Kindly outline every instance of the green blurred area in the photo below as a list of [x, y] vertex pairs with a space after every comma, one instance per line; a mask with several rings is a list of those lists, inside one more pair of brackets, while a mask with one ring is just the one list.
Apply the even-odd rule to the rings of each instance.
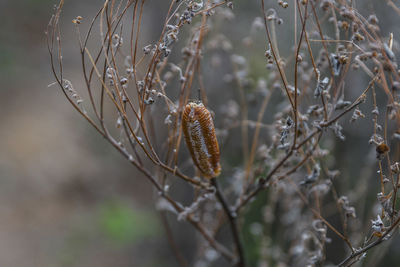
[[159, 218], [150, 212], [137, 210], [122, 203], [117, 201], [111, 201], [113, 202], [106, 203], [100, 208], [99, 221], [101, 231], [109, 238], [116, 243], [127, 244], [125, 243], [131, 242], [135, 243], [147, 238], [151, 238], [159, 236], [162, 232], [159, 223]]

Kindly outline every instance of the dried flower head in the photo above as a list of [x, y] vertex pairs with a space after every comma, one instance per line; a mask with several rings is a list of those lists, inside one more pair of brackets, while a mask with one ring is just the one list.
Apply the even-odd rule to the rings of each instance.
[[379, 155], [380, 155], [385, 153], [389, 151], [389, 149], [388, 145], [387, 145], [383, 142], [381, 143], [378, 145], [377, 144], [376, 151]]

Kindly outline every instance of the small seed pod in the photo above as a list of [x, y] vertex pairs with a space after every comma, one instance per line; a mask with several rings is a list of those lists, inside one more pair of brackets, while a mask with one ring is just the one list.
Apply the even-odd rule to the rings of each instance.
[[390, 150], [388, 145], [387, 145], [383, 142], [379, 144], [378, 144], [376, 148], [376, 153], [377, 151], [376, 155], [378, 160], [382, 160], [383, 159], [385, 154]]
[[220, 156], [219, 148], [215, 132], [213, 121], [210, 113], [202, 103], [189, 102], [186, 106], [183, 112], [182, 125], [186, 143], [195, 164], [203, 175], [207, 178], [213, 178], [218, 176], [222, 170], [219, 162]]
[[379, 154], [383, 154], [389, 151], [389, 147], [384, 143], [383, 142], [381, 143], [378, 145], [377, 144], [376, 151]]

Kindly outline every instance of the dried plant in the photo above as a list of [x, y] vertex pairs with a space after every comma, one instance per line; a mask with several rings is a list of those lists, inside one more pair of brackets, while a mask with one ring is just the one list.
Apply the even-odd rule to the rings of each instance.
[[[163, 18], [158, 41], [139, 47], [143, 41], [145, 0], [106, 0], [91, 21], [79, 16], [72, 21], [78, 38], [84, 88], [77, 89], [64, 73], [62, 51], [62, 37], [59, 22], [64, 1], [61, 0], [47, 28], [47, 43], [54, 77], [68, 101], [92, 126], [143, 175], [136, 180], [147, 179], [157, 193], [156, 206], [161, 212], [175, 214], [178, 221], [188, 222], [200, 235], [194, 242], [198, 250], [197, 256], [190, 265], [170, 235], [171, 246], [181, 266], [203, 266], [218, 262], [225, 265], [248, 266], [320, 266], [333, 263], [342, 266], [349, 266], [362, 260], [372, 266], [375, 259], [366, 257], [372, 248], [391, 241], [400, 222], [398, 199], [399, 177], [400, 106], [399, 102], [400, 79], [396, 56], [398, 45], [392, 34], [381, 29], [376, 14], [361, 15], [353, 0], [328, 0], [260, 1], [259, 13], [255, 15], [247, 37], [243, 37], [243, 45], [250, 48], [259, 35], [265, 35], [263, 49], [249, 49], [247, 55], [234, 54], [232, 41], [216, 27], [240, 12], [231, 0], [171, 0]], [[205, 172], [197, 169], [198, 159], [189, 160], [182, 129], [185, 106], [198, 93], [202, 108], [213, 110], [217, 136], [221, 147], [221, 175], [217, 178], [202, 177]], [[365, 170], [376, 172], [380, 187], [374, 188], [359, 185], [367, 183], [366, 177], [354, 177], [351, 185], [343, 186], [344, 177], [332, 162], [333, 147], [325, 145], [326, 140], [353, 146], [346, 139], [346, 127], [354, 127], [360, 121], [371, 117], [369, 145], [377, 156], [367, 159]], [[205, 83], [204, 62], [214, 68], [223, 68], [226, 73], [220, 80], [236, 90], [235, 97], [221, 91], [224, 101], [220, 107], [209, 105]], [[234, 165], [223, 148], [232, 136], [240, 150]], [[263, 58], [267, 68], [255, 73], [249, 66], [249, 54]], [[192, 198], [188, 205], [178, 201], [171, 187], [192, 191]], [[283, 28], [294, 33], [291, 52], [285, 52], [281, 45], [288, 42]], [[279, 16], [291, 9], [294, 15], [289, 24]], [[231, 239], [217, 237], [224, 227], [229, 227]], [[202, 157], [217, 157], [215, 150], [203, 152]], [[400, 14], [400, 9], [390, 0], [385, 2]], [[366, 198], [376, 194], [375, 207]], [[247, 233], [255, 236], [256, 244], [250, 242]], [[337, 248], [346, 249], [346, 254], [335, 252]], [[166, 229], [172, 221], [164, 220]], [[83, 24], [88, 29], [82, 35]], [[186, 132], [195, 129], [186, 126]]]

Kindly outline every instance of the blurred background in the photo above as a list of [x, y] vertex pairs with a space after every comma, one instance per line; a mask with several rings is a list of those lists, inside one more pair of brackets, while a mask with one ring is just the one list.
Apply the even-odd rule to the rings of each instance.
[[[51, 73], [44, 32], [57, 0], [0, 0], [0, 171], [0, 267], [51, 266], [178, 266], [169, 246], [160, 215], [156, 210], [151, 185], [146, 181], [74, 111], [56, 86], [49, 86], [55, 81]], [[345, 188], [356, 188], [363, 178], [362, 185], [372, 187], [372, 194], [368, 204], [375, 202], [378, 183], [373, 169], [364, 169], [372, 164], [375, 155], [373, 149], [364, 145], [371, 136], [369, 122], [352, 127], [346, 127], [345, 134], [352, 147], [342, 143], [326, 143], [327, 147], [334, 148], [333, 166], [342, 171]], [[245, 40], [255, 17], [260, 15], [258, 1], [235, 1], [234, 15], [229, 23], [221, 24], [219, 29], [231, 38], [234, 52], [249, 57], [251, 76], [263, 75], [265, 63], [263, 56], [265, 37], [263, 31], [253, 38], [255, 43], [253, 52], [248, 50]], [[66, 0], [62, 16], [65, 67], [68, 71], [70, 80], [81, 79], [77, 42], [71, 21], [78, 15], [88, 19], [93, 17], [104, 1], [98, 0]], [[360, 10], [376, 12], [385, 35], [391, 32], [397, 33], [398, 17], [386, 6], [372, 0], [357, 2]], [[166, 1], [148, 0], [146, 26], [143, 37], [153, 41], [159, 36], [160, 25], [159, 20], [164, 20]], [[185, 222], [173, 224], [178, 244], [183, 250], [188, 259], [194, 257], [190, 237], [193, 233]], [[223, 74], [204, 68], [208, 87], [224, 90], [226, 98], [237, 97], [230, 87], [219, 78]], [[395, 266], [400, 245], [397, 240], [384, 253], [386, 262], [375, 266]], [[224, 99], [218, 99], [216, 90], [209, 93], [211, 106], [217, 107]], [[255, 115], [260, 103], [255, 100], [254, 110], [249, 111], [251, 116]], [[363, 85], [362, 76], [348, 82]], [[234, 152], [229, 164], [240, 162]], [[346, 253], [341, 247], [336, 256], [341, 259]], [[233, 141], [226, 151], [236, 151]], [[204, 65], [211, 64], [213, 59], [206, 57]], [[288, 53], [291, 48], [283, 46], [282, 53]], [[289, 21], [290, 14], [283, 14], [284, 21]], [[288, 32], [288, 37], [292, 43], [292, 33]], [[347, 96], [358, 95], [358, 91]]]
[[[151, 188], [149, 184], [138, 178], [133, 168], [118, 154], [74, 111], [56, 86], [49, 86], [53, 81], [45, 39], [45, 30], [57, 0], [0, 0], [0, 79], [1, 83], [0, 118], [0, 266], [14, 267], [25, 266], [158, 266], [163, 262], [171, 262], [171, 256], [163, 230], [160, 225], [159, 215], [155, 212]], [[88, 18], [94, 15], [103, 1], [67, 1], [63, 15], [65, 31], [66, 65], [71, 80], [81, 79], [77, 44], [71, 20], [78, 15]]]

